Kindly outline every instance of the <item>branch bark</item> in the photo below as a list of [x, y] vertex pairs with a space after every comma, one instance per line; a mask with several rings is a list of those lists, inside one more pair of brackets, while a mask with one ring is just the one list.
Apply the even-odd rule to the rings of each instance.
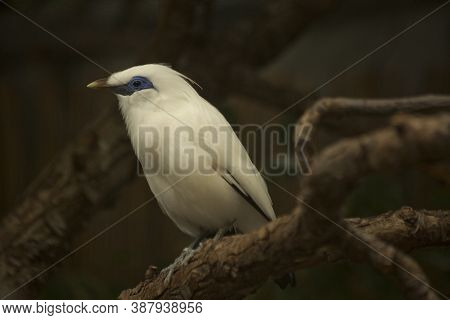
[[[107, 119], [79, 139], [52, 164], [24, 201], [11, 211], [0, 226], [0, 274], [2, 295], [33, 276], [64, 251], [68, 242], [81, 226], [81, 221], [102, 204], [103, 200], [115, 192], [134, 175], [136, 164], [120, 120]], [[160, 275], [146, 282], [137, 290], [130, 292], [128, 296], [179, 297], [242, 297], [258, 287], [262, 280], [304, 266], [324, 262], [323, 253], [328, 261], [343, 259], [354, 259], [335, 244], [343, 244], [344, 239], [331, 232], [318, 235], [316, 231], [328, 229], [323, 221], [316, 220], [305, 207], [300, 207], [299, 212], [276, 221], [253, 234], [227, 238], [217, 243], [207, 242], [189, 265], [178, 272], [168, 288], [161, 286]], [[327, 11], [336, 1], [284, 1], [276, 5], [268, 0], [263, 12], [250, 23], [245, 22], [227, 33], [229, 41], [213, 41], [201, 56], [192, 54], [185, 60], [182, 53], [191, 39], [198, 40], [190, 26], [195, 19], [194, 0], [189, 2], [174, 0], [167, 4], [177, 3], [181, 11], [171, 12], [170, 5], [163, 10], [170, 22], [167, 26], [163, 20], [158, 30], [173, 37], [164, 37], [158, 39], [172, 39], [168, 44], [156, 41], [163, 48], [153, 47], [158, 56], [168, 56], [172, 61], [183, 59], [185, 65], [193, 65], [196, 72], [202, 74], [205, 83], [222, 85], [219, 91], [229, 91], [222, 84], [231, 83], [230, 88], [239, 88], [239, 81], [228, 81], [236, 79], [246, 70], [246, 79], [251, 79], [251, 70], [270, 61], [309, 25], [311, 18]], [[359, 174], [364, 174], [371, 170], [390, 169], [417, 161], [432, 161], [440, 157], [448, 157], [448, 152], [441, 150], [449, 131], [433, 131], [436, 125], [442, 125], [448, 130], [448, 122], [435, 119], [421, 121], [410, 118], [368, 138], [362, 138], [353, 144], [342, 144], [340, 152], [338, 147], [330, 148], [315, 168], [320, 176], [303, 181], [304, 194], [320, 207], [320, 199], [331, 190], [331, 202], [323, 207], [337, 222], [342, 223], [339, 211], [340, 201], [356, 182]], [[428, 245], [448, 245], [448, 212], [435, 216], [434, 224], [422, 228], [424, 237], [406, 236], [393, 235], [389, 242], [407, 250]], [[355, 108], [345, 100], [340, 115], [346, 114], [353, 108], [365, 113], [380, 112], [365, 101], [358, 102], [360, 106]], [[346, 176], [343, 180], [326, 170], [327, 161], [337, 156], [338, 173]], [[426, 103], [437, 97], [425, 97], [418, 108], [431, 109]], [[402, 108], [394, 101], [391, 107], [384, 109], [386, 114]], [[346, 156], [356, 168], [346, 168], [341, 154]], [[335, 108], [329, 108], [318, 116], [335, 113]], [[431, 235], [436, 225], [445, 230]], [[393, 217], [373, 218], [380, 223]], [[334, 192], [331, 188], [341, 184], [345, 187]], [[270, 26], [266, 24], [267, 18], [275, 21]], [[379, 231], [368, 228], [364, 234]], [[247, 46], [250, 38], [254, 39], [252, 47]], [[235, 66], [228, 72], [222, 72], [231, 65]], [[403, 106], [415, 104], [405, 100]], [[397, 228], [408, 228], [399, 222]], [[203, 61], [213, 61], [212, 67]], [[387, 235], [374, 234], [381, 239]], [[399, 154], [399, 159], [389, 156]], [[210, 5], [204, 0], [205, 9]], [[399, 147], [406, 142], [406, 148]], [[338, 240], [331, 245], [331, 239]], [[358, 230], [367, 226], [357, 226]], [[447, 104], [438, 107], [448, 108]], [[355, 223], [350, 220], [343, 223]], [[212, 284], [217, 288], [208, 288]], [[415, 273], [422, 272], [416, 268]], [[429, 141], [430, 137], [437, 141]]]
[[[305, 265], [312, 265], [323, 257], [323, 248], [335, 247], [328, 256], [342, 256], [341, 250], [346, 247], [345, 254], [352, 258], [363, 257], [375, 266], [387, 273], [396, 275], [410, 297], [419, 298], [435, 298], [419, 265], [405, 254], [378, 238], [379, 234], [370, 235], [356, 231], [350, 238], [342, 229], [349, 230], [342, 218], [341, 205], [346, 196], [353, 188], [358, 179], [372, 171], [397, 169], [402, 166], [450, 158], [450, 151], [447, 144], [450, 138], [450, 115], [435, 117], [416, 117], [403, 115], [395, 118], [389, 127], [364, 136], [346, 140], [326, 148], [314, 161], [313, 168], [314, 175], [305, 177], [301, 183], [301, 203], [290, 216], [280, 218], [259, 230], [248, 235], [236, 236], [216, 243], [212, 241], [206, 242], [188, 264], [175, 272], [169, 285], [164, 284], [164, 276], [160, 275], [140, 283], [137, 287], [122, 292], [120, 298], [168, 299], [183, 298], [241, 298], [255, 290], [263, 281], [270, 277], [276, 277]], [[449, 226], [447, 219], [444, 225], [446, 231], [442, 239], [448, 239]], [[386, 259], [389, 263], [380, 263], [380, 256]], [[388, 229], [390, 225], [382, 224]]]
[[[110, 197], [121, 187], [135, 176], [137, 165], [123, 126], [116, 114], [99, 120], [53, 162], [45, 172], [41, 173], [42, 178], [31, 186], [28, 194], [21, 203], [7, 214], [0, 226], [0, 291], [1, 297], [31, 278], [66, 252], [71, 239], [79, 230], [84, 220], [100, 206], [105, 198]], [[203, 74], [206, 83], [218, 83], [217, 79], [226, 74], [236, 76], [231, 72], [223, 72], [224, 64], [218, 64], [212, 67], [203, 61], [217, 61], [209, 57], [217, 57], [218, 52], [226, 58], [217, 60], [230, 62], [241, 56], [240, 52], [248, 51], [248, 38], [253, 34], [248, 32], [245, 40], [239, 36], [231, 51], [228, 42], [221, 41], [208, 44], [209, 48], [196, 64], [193, 58], [197, 55], [190, 55], [187, 60], [185, 53], [193, 49], [192, 44], [203, 40], [198, 37], [208, 33], [196, 31], [196, 15], [199, 10], [208, 11], [211, 5], [211, 0], [195, 1], [171, 0], [163, 3], [157, 29], [153, 38], [150, 57], [158, 61], [165, 58], [173, 62], [181, 60]], [[282, 9], [298, 2], [288, 0], [274, 6], [267, 0], [266, 5], [275, 17], [279, 9], [289, 14], [289, 21], [278, 18], [274, 28], [270, 30], [271, 38], [276, 39], [280, 34], [276, 47], [270, 46], [270, 51], [265, 51], [265, 59], [259, 62], [264, 63], [290, 42], [296, 34], [301, 32], [311, 20], [301, 21], [288, 10]], [[325, 11], [328, 0], [324, 0], [319, 3], [311, 2], [304, 7], [305, 11]], [[267, 24], [260, 17], [248, 24], [244, 18], [238, 25], [251, 26], [251, 30], [257, 30]], [[267, 46], [261, 37], [253, 48]], [[236, 39], [236, 33], [227, 30], [227, 38]], [[202, 30], [208, 25], [208, 21], [202, 21]], [[252, 54], [246, 54], [248, 61], [252, 61]], [[285, 32], [285, 27], [289, 27], [289, 32]], [[216, 76], [210, 78], [211, 73]]]
[[[450, 140], [450, 114], [442, 114], [435, 116], [425, 117], [406, 115], [395, 116], [391, 121], [391, 126], [374, 132], [351, 139], [345, 139], [324, 149], [313, 161], [311, 170], [314, 174], [302, 178], [300, 186], [302, 199], [317, 211], [333, 214], [328, 217], [335, 221], [339, 221], [341, 205], [348, 193], [352, 190], [362, 177], [375, 172], [399, 170], [404, 167], [422, 164], [429, 164], [444, 159], [450, 159], [450, 148], [447, 147]], [[302, 206], [302, 212], [306, 214], [310, 220], [308, 226], [315, 229], [317, 233], [322, 233], [324, 225], [321, 217], [306, 206]]]
[[[450, 150], [447, 145], [450, 138], [450, 114], [442, 114], [434, 117], [422, 117], [407, 115], [399, 115], [393, 118], [389, 127], [352, 139], [345, 139], [324, 149], [313, 162], [312, 169], [313, 175], [304, 177], [300, 184], [303, 205], [299, 205], [299, 210], [307, 222], [306, 225], [316, 233], [314, 239], [321, 241], [338, 236], [338, 229], [335, 225], [341, 225], [342, 213], [341, 204], [360, 179], [370, 173], [397, 170], [409, 166], [434, 162], [450, 158]], [[356, 232], [348, 246], [351, 250], [365, 254], [366, 259], [383, 272], [395, 275], [404, 288], [408, 296], [414, 298], [432, 298], [437, 297], [428, 284], [424, 273], [418, 264], [412, 259], [395, 248], [383, 243], [378, 239], [365, 236]], [[379, 262], [380, 256], [390, 263], [388, 268]], [[377, 252], [378, 256], [374, 255], [373, 251]]]
[[[309, 268], [320, 264], [340, 261], [345, 259], [357, 262], [361, 261], [361, 254], [346, 250], [343, 239], [339, 237], [336, 241], [321, 242], [309, 241], [317, 236], [305, 225], [305, 221], [297, 211], [291, 214], [281, 217], [253, 233], [228, 237], [218, 241], [209, 240], [205, 242], [187, 264], [174, 273], [169, 284], [165, 284], [163, 275], [154, 274], [131, 289], [125, 290], [120, 294], [120, 299], [224, 299], [243, 298], [258, 288], [264, 281], [301, 268]], [[402, 208], [402, 209], [371, 218], [345, 220], [349, 225], [365, 234], [387, 241], [405, 250], [410, 250], [426, 246], [450, 245], [450, 211], [437, 212]], [[420, 228], [417, 222], [420, 218]]]
[[[138, 164], [133, 152], [122, 120], [116, 110], [109, 112], [93, 122], [90, 129], [82, 133], [79, 138], [58, 156], [31, 186], [21, 202], [7, 214], [0, 224], [0, 297], [8, 295], [18, 287], [28, 281], [57, 260], [67, 252], [72, 238], [78, 233], [84, 222], [102, 206], [112, 206], [104, 200], [113, 198], [117, 191], [136, 176]], [[190, 2], [174, 0], [170, 3], [182, 4], [180, 11], [167, 17], [171, 23], [176, 19], [178, 24], [170, 23], [166, 25], [164, 15], [155, 38], [153, 49], [157, 52], [164, 52], [164, 47], [173, 48], [170, 41], [158, 42], [158, 32], [175, 35], [183, 24], [189, 23], [193, 16], [190, 5], [194, 6], [195, 0]], [[33, 290], [33, 286], [28, 286], [14, 297], [28, 297]], [[177, 46], [176, 54], [183, 50]], [[173, 41], [177, 42], [179, 38], [173, 37]], [[168, 13], [164, 7], [163, 12]]]
[[[71, 240], [82, 227], [84, 222], [102, 206], [111, 205], [111, 198], [123, 185], [135, 176], [138, 165], [131, 150], [126, 133], [119, 115], [111, 112], [102, 118], [82, 135], [52, 162], [37, 181], [30, 187], [28, 193], [19, 205], [9, 212], [0, 224], [0, 296], [8, 295], [11, 291], [29, 280], [59, 258], [66, 251]], [[106, 199], [110, 200], [107, 204]]]
[[[429, 114], [441, 112], [450, 112], [450, 96], [446, 95], [425, 95], [421, 96], [387, 99], [365, 99], [343, 98], [322, 98], [318, 100], [309, 108], [304, 113], [297, 122], [297, 131], [295, 137], [295, 145], [302, 144], [307, 142], [315, 148], [320, 149], [329, 144], [331, 141], [318, 141], [320, 136], [321, 130], [328, 129], [332, 131], [332, 136], [336, 139], [358, 135], [381, 128], [389, 124], [390, 118], [394, 113], [423, 114]], [[305, 126], [311, 126], [314, 130], [310, 133], [300, 129]]]
[[354, 255], [361, 255], [365, 261], [369, 262], [378, 270], [384, 274], [393, 276], [398, 282], [402, 288], [407, 298], [412, 299], [438, 299], [438, 294], [444, 298], [448, 298], [444, 294], [439, 291], [428, 284], [427, 276], [418, 263], [412, 258], [397, 248], [378, 238], [348, 227], [352, 235], [347, 237], [348, 243], [342, 246]]

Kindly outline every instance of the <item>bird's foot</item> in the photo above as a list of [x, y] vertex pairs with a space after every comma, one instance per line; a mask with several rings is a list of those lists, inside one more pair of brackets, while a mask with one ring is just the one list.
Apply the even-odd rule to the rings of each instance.
[[190, 247], [186, 247], [188, 248], [184, 248], [180, 256], [176, 258], [174, 262], [170, 265], [162, 270], [161, 273], [163, 274], [167, 274], [165, 275], [164, 284], [167, 286], [170, 282], [171, 278], [174, 272], [179, 268], [186, 265], [197, 250]]
[[[174, 262], [170, 265], [162, 270], [160, 274], [165, 274], [164, 284], [167, 286], [170, 282], [172, 276], [175, 271], [179, 268], [186, 265], [192, 257], [197, 250], [201, 247], [203, 241], [211, 237], [211, 233], [208, 233], [198, 238], [188, 247], [184, 248], [180, 256], [176, 258]], [[214, 234], [213, 240], [217, 241], [223, 238], [224, 236], [239, 233], [235, 225], [235, 220], [228, 226], [220, 229]]]
[[221, 239], [225, 236], [229, 235], [233, 235], [239, 233], [234, 220], [230, 225], [219, 229], [214, 236], [213, 240], [216, 241], [220, 240]]

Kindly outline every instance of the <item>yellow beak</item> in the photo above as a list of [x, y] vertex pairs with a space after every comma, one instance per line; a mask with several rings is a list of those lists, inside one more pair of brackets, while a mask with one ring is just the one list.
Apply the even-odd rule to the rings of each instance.
[[95, 81], [88, 84], [87, 87], [88, 88], [94, 89], [107, 88], [111, 86], [107, 84], [107, 82], [108, 78], [104, 78], [96, 80]]

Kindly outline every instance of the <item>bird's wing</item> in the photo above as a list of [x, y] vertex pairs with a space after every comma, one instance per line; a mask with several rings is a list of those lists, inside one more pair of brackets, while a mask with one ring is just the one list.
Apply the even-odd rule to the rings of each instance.
[[247, 152], [231, 127], [227, 121], [219, 111], [205, 100], [203, 102], [202, 122], [207, 123], [216, 128], [219, 133], [214, 138], [210, 137], [206, 134], [200, 137], [205, 145], [209, 148], [214, 151], [215, 161], [217, 166], [216, 170], [220, 173], [223, 178], [260, 213], [268, 220], [272, 220], [276, 218], [272, 205], [271, 199], [265, 182], [251, 160]]

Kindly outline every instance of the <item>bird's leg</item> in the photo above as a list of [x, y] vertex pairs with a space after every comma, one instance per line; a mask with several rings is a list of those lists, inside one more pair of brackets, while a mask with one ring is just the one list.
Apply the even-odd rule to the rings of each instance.
[[236, 221], [234, 220], [230, 225], [219, 229], [214, 236], [213, 240], [216, 241], [217, 241], [221, 239], [225, 236], [229, 235], [233, 235], [239, 233], [240, 233], [235, 224]]
[[201, 236], [197, 238], [190, 244], [188, 248], [194, 250], [200, 247], [201, 243], [205, 240], [210, 238], [214, 236], [214, 233], [210, 232], [206, 232], [208, 233], [205, 233]]
[[175, 270], [180, 267], [186, 265], [194, 254], [200, 247], [203, 241], [211, 238], [215, 241], [219, 240], [225, 236], [228, 235], [239, 233], [238, 229], [236, 227], [234, 220], [230, 225], [220, 229], [215, 233], [208, 232], [197, 238], [191, 243], [188, 247], [184, 248], [180, 256], [176, 258], [174, 262], [170, 265], [162, 270], [161, 273], [167, 273], [163, 284], [168, 285]]
[[175, 260], [172, 264], [162, 270], [161, 273], [167, 273], [164, 280], [164, 284], [167, 285], [170, 283], [171, 278], [173, 274], [176, 269], [187, 264], [187, 263], [193, 255], [196, 249], [193, 249], [189, 247], [187, 247], [183, 249], [181, 254]]
[[164, 285], [168, 285], [174, 272], [177, 268], [181, 267], [187, 264], [196, 251], [200, 248], [202, 242], [206, 239], [210, 238], [212, 234], [211, 233], [207, 233], [197, 238], [187, 247], [183, 249], [181, 254], [175, 260], [172, 264], [162, 270], [161, 273], [167, 273], [167, 274], [164, 280]]

